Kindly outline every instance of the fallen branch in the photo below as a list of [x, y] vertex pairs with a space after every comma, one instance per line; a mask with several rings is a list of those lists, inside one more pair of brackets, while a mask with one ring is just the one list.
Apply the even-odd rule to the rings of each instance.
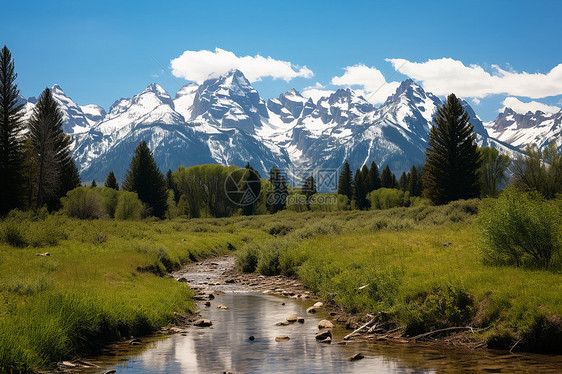
[[358, 328], [351, 333], [345, 336], [344, 339], [344, 340], [348, 340], [352, 337], [351, 336], [360, 331], [371, 324], [375, 322], [376, 318], [377, 317], [374, 317], [368, 322]]
[[521, 337], [520, 339], [516, 341], [514, 345], [513, 345], [509, 351], [511, 353], [512, 353], [514, 349], [523, 339]]
[[412, 341], [427, 337], [432, 335], [435, 334], [443, 332], [458, 331], [468, 330], [477, 331], [481, 329], [474, 329], [470, 326], [465, 326], [467, 327], [452, 327], [441, 329], [435, 330], [415, 336], [410, 339], [410, 341]]

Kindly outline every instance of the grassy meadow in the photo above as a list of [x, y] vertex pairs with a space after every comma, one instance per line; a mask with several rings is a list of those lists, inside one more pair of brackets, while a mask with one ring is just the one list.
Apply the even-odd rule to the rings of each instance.
[[[189, 287], [168, 277], [167, 273], [188, 262], [219, 254], [235, 253], [239, 267], [245, 271], [296, 276], [325, 299], [332, 300], [352, 312], [386, 312], [392, 322], [412, 335], [438, 328], [469, 325], [489, 328], [476, 336], [491, 347], [508, 348], [518, 341], [518, 349], [555, 351], [562, 345], [562, 275], [559, 270], [537, 270], [508, 266], [489, 266], [482, 261], [482, 237], [477, 220], [480, 200], [457, 201], [441, 207], [425, 206], [369, 211], [311, 212], [299, 213], [284, 211], [271, 215], [245, 217], [126, 221], [106, 219], [84, 220], [69, 218], [62, 214], [33, 216], [26, 213], [13, 214], [0, 223], [0, 371], [23, 371], [52, 367], [53, 363], [96, 348], [104, 342], [145, 334], [157, 327], [175, 322], [175, 313], [186, 314], [194, 309]], [[47, 251], [51, 256], [37, 256]]]

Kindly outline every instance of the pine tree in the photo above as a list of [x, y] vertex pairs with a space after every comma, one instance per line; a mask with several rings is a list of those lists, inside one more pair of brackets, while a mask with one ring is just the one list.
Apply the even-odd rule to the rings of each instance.
[[411, 197], [417, 196], [421, 196], [422, 189], [421, 188], [421, 181], [418, 175], [417, 168], [413, 165], [412, 168], [410, 172], [410, 175], [408, 185], [408, 190], [410, 194]]
[[105, 187], [110, 188], [117, 190], [119, 190], [119, 186], [114, 173], [113, 171], [110, 171], [108, 175], [105, 183]]
[[276, 212], [284, 209], [286, 205], [286, 200], [288, 195], [288, 191], [285, 177], [276, 166], [270, 169], [270, 175], [269, 180], [271, 188], [267, 196], [266, 201], [266, 205], [270, 213], [276, 213]]
[[405, 191], [407, 190], [408, 186], [409, 178], [405, 171], [403, 171], [398, 181], [398, 186], [400, 190]]
[[363, 210], [367, 208], [366, 190], [364, 182], [364, 177], [360, 170], [357, 170], [354, 180], [353, 189], [353, 201], [356, 208], [360, 210]]
[[95, 180], [96, 179], [92, 180], [91, 186], [89, 186], [93, 188], [98, 186], [97, 185], [97, 184]]
[[373, 161], [369, 170], [368, 177], [369, 182], [367, 192], [368, 193], [374, 190], [381, 188], [381, 181], [379, 171], [377, 166], [375, 162]]
[[350, 202], [351, 202], [353, 190], [352, 187], [352, 174], [349, 163], [346, 161], [341, 172], [338, 180], [338, 184], [337, 193], [343, 195], [347, 196]]
[[24, 154], [23, 141], [20, 135], [23, 125], [21, 120], [23, 104], [18, 104], [19, 91], [15, 82], [17, 75], [14, 70], [14, 62], [8, 48], [5, 45], [0, 52], [0, 174], [1, 178], [0, 185], [0, 216], [17, 207], [21, 207], [24, 202], [24, 187], [25, 181], [23, 163], [24, 165]]
[[447, 102], [439, 110], [435, 120], [436, 124], [432, 128], [430, 132], [428, 146], [426, 150], [426, 163], [424, 169], [423, 183], [425, 188], [424, 193], [434, 204], [443, 204], [456, 200], [477, 197], [479, 193], [479, 180], [478, 171], [481, 162], [477, 150], [473, 128], [469, 121], [469, 116], [455, 95], [451, 94], [447, 97]]
[[251, 166], [249, 162], [245, 165], [245, 168], [248, 172], [245, 177], [246, 178], [245, 183], [246, 187], [251, 191], [252, 195], [256, 197], [254, 201], [250, 204], [247, 204], [242, 207], [243, 215], [251, 215], [255, 214], [255, 209], [258, 201], [257, 197], [261, 194], [261, 181], [259, 173]]
[[387, 164], [385, 168], [384, 168], [380, 178], [381, 180], [381, 187], [384, 188], [394, 188], [396, 180], [395, 176], [391, 171], [388, 165]]
[[79, 172], [73, 159], [69, 155], [63, 163], [60, 181], [60, 197], [65, 196], [67, 192], [76, 188], [81, 185], [81, 180]]
[[363, 179], [363, 183], [365, 190], [366, 193], [369, 192], [369, 184], [370, 186], [369, 179], [369, 169], [367, 165], [366, 164], [362, 166], [361, 171], [361, 175]]
[[310, 210], [310, 201], [312, 196], [317, 193], [316, 183], [313, 176], [309, 175], [305, 180], [302, 187], [302, 193], [305, 195], [306, 199], [306, 205], [308, 210]]
[[29, 136], [33, 149], [33, 154], [38, 171], [36, 193], [36, 202], [35, 207], [39, 209], [46, 204], [49, 209], [56, 209], [60, 204], [60, 198], [66, 194], [68, 188], [75, 177], [75, 169], [71, 165], [70, 148], [71, 138], [64, 133], [62, 128], [63, 122], [63, 116], [49, 89], [47, 87], [41, 95], [35, 107], [34, 112], [29, 122]]
[[158, 168], [152, 154], [145, 141], [141, 141], [135, 150], [134, 155], [132, 159], [125, 179], [122, 185], [123, 189], [129, 191], [136, 192], [140, 200], [148, 206], [149, 210], [148, 214], [164, 219], [167, 208], [167, 186], [165, 178]]

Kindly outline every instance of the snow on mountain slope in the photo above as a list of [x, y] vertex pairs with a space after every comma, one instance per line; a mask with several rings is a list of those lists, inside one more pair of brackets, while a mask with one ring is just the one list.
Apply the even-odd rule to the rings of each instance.
[[195, 83], [191, 83], [183, 87], [177, 92], [175, 97], [173, 101], [174, 102], [175, 110], [179, 113], [186, 119], [191, 119], [192, 112], [192, 108], [197, 90], [199, 86]]
[[562, 110], [556, 113], [548, 114], [541, 111], [522, 113], [518, 113], [509, 108], [505, 108], [498, 116], [495, 121], [486, 124], [487, 129], [491, 136], [511, 145], [523, 149], [529, 144], [536, 145], [542, 150], [553, 141], [557, 141], [559, 149], [562, 150]]
[[219, 128], [236, 128], [254, 134], [256, 127], [261, 127], [261, 117], [268, 118], [268, 112], [264, 101], [246, 78], [240, 70], [232, 70], [224, 75], [206, 80], [197, 90], [195, 95], [191, 113], [191, 117], [187, 120], [196, 124], [204, 125], [209, 124]]
[[[429, 131], [433, 125], [433, 117], [443, 101], [411, 80], [404, 81], [393, 94], [380, 107], [375, 107], [351, 89], [341, 89], [317, 100], [306, 98], [294, 89], [265, 102], [240, 71], [234, 70], [221, 76], [208, 79], [200, 85], [188, 84], [179, 90], [174, 99], [160, 86], [152, 84], [133, 98], [122, 98], [114, 103], [107, 114], [98, 106], [73, 107], [68, 101], [62, 109], [70, 120], [82, 112], [86, 130], [74, 133], [74, 155], [84, 180], [103, 179], [113, 170], [121, 181], [124, 177], [134, 150], [140, 140], [147, 141], [161, 170], [206, 163], [244, 166], [248, 161], [265, 177], [271, 167], [316, 169], [321, 168], [338, 169], [347, 160], [354, 169], [374, 160], [381, 168], [388, 164], [395, 174], [424, 163]], [[462, 101], [477, 134], [478, 144], [496, 147], [505, 152], [519, 152], [515, 147], [489, 136], [490, 127], [485, 127], [467, 102]]]
[[81, 106], [80, 107], [85, 117], [89, 124], [89, 127], [92, 127], [103, 120], [107, 114], [105, 110], [101, 106], [94, 104], [89, 105]]
[[[102, 108], [96, 105], [91, 105], [81, 106], [77, 104], [68, 96], [65, 93], [59, 85], [56, 84], [51, 87], [51, 93], [53, 97], [58, 104], [63, 116], [63, 129], [67, 134], [71, 135], [85, 132], [94, 125], [103, 119], [105, 112]], [[24, 113], [24, 120], [30, 119], [37, 100], [34, 96], [27, 99], [23, 99], [25, 103]]]

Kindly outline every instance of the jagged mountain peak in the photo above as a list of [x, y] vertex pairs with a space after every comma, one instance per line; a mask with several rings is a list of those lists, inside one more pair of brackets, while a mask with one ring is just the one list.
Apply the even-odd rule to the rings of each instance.
[[268, 118], [269, 116], [264, 100], [260, 97], [258, 92], [252, 86], [240, 70], [232, 70], [218, 77], [208, 79], [198, 88], [194, 98], [190, 120], [199, 123], [210, 123], [221, 128], [236, 128], [244, 130], [250, 133], [254, 133], [256, 127], [262, 127], [261, 118]]
[[151, 92], [156, 94], [159, 95], [170, 97], [169, 93], [166, 90], [156, 83], [152, 83], [141, 93], [144, 93]]

